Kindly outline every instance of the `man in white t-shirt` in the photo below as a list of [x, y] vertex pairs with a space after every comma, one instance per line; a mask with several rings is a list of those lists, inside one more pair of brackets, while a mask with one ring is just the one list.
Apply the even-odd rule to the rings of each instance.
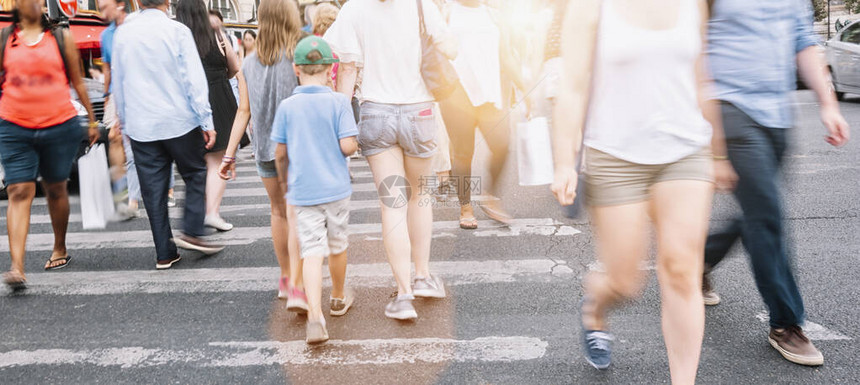
[[[433, 176], [432, 159], [437, 150], [436, 137], [436, 120], [432, 97], [421, 76], [422, 48], [417, 1], [351, 0], [341, 9], [337, 19], [324, 36], [340, 59], [337, 89], [351, 98], [354, 92], [357, 68], [362, 68], [361, 109], [358, 142], [371, 167], [381, 200], [383, 243], [398, 286], [398, 296], [386, 306], [385, 315], [395, 319], [416, 319], [417, 314], [412, 304], [413, 297], [445, 298], [446, 294], [442, 281], [428, 271], [432, 230], [432, 206], [422, 199], [432, 199], [420, 181]], [[437, 42], [437, 48], [450, 58], [456, 57], [456, 43], [449, 38], [446, 24], [432, 0], [423, 0], [422, 6], [427, 34]], [[415, 280], [410, 282], [411, 266], [410, 256], [415, 265]]]

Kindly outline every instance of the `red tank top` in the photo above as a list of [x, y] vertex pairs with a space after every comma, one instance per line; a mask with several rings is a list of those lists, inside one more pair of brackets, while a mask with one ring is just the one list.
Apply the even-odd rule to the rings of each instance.
[[27, 46], [19, 37], [14, 45], [12, 43], [15, 38], [11, 35], [6, 44], [3, 66], [6, 72], [6, 78], [2, 86], [3, 92], [0, 101], [0, 118], [26, 128], [39, 129], [58, 125], [76, 116], [77, 112], [71, 102], [69, 83], [65, 71], [65, 67], [56, 41], [50, 31], [46, 31], [39, 42], [32, 46]]

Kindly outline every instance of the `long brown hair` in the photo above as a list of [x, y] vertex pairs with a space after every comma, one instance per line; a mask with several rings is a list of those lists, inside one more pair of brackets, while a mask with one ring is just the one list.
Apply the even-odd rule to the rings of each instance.
[[294, 0], [261, 0], [258, 10], [259, 34], [256, 45], [256, 50], [260, 63], [266, 66], [274, 65], [282, 59], [284, 54], [292, 58], [296, 44], [301, 36], [301, 22], [298, 7]]

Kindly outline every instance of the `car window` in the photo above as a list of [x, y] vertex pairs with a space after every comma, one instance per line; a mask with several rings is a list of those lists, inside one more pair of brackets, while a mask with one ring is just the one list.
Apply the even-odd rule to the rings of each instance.
[[855, 44], [860, 44], [860, 23], [854, 23], [846, 27], [841, 36], [839, 41]]

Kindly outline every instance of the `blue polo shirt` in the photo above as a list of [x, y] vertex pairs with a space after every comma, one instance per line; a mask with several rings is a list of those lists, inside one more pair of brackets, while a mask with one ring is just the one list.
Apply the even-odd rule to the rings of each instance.
[[328, 203], [348, 198], [352, 193], [347, 162], [340, 148], [339, 140], [358, 135], [350, 101], [346, 96], [332, 91], [328, 86], [299, 86], [294, 89], [293, 95], [280, 103], [275, 115], [271, 137], [274, 142], [286, 144], [288, 159], [288, 189], [286, 197], [289, 204], [300, 206], [310, 206]]
[[[105, 28], [100, 36], [101, 51], [102, 55], [102, 60], [106, 65], [110, 66], [112, 54], [114, 33], [115, 33], [117, 27], [116, 22], [112, 22], [107, 28]], [[109, 90], [113, 91], [112, 90], [112, 85], [111, 83]]]

